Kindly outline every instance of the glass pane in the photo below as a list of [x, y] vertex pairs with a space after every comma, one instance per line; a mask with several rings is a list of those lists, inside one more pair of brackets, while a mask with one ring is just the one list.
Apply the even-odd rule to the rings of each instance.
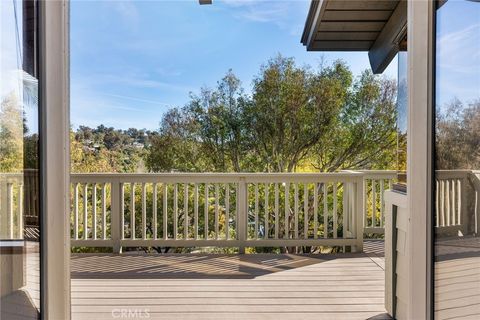
[[38, 124], [39, 110], [38, 106], [37, 29], [37, 1], [13, 1], [0, 1], [0, 104], [0, 267], [0, 288], [1, 292], [0, 319], [39, 319], [40, 303], [40, 267], [39, 263], [40, 247], [38, 176], [38, 141], [39, 137]]
[[472, 1], [450, 1], [440, 3], [437, 12], [436, 43], [436, 101], [435, 112], [436, 166], [435, 185], [436, 189], [434, 222], [435, 228], [435, 313], [437, 319], [450, 318], [455, 314], [455, 319], [478, 317], [480, 313], [480, 240], [478, 236], [479, 220], [480, 180], [480, 117], [480, 3]]
[[407, 146], [407, 122], [408, 100], [407, 93], [408, 89], [407, 74], [407, 58], [408, 56], [407, 51], [402, 51], [398, 53], [398, 79], [397, 102], [397, 160], [398, 182], [394, 187], [396, 191], [406, 191], [406, 186], [407, 178], [406, 174]]

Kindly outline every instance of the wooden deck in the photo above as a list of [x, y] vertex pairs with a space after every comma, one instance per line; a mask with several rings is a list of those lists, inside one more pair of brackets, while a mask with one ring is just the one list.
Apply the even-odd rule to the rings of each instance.
[[480, 237], [466, 237], [462, 238], [445, 239], [437, 242], [436, 249], [435, 276], [435, 319], [480, 319]]
[[371, 318], [384, 319], [384, 280], [382, 242], [372, 242], [367, 245], [367, 254], [326, 255], [280, 255], [266, 254], [244, 255], [204, 255], [200, 254], [155, 256], [149, 255], [77, 255], [72, 257], [72, 311], [74, 320], [87, 319], [110, 319], [124, 312], [130, 312], [131, 318], [142, 316], [151, 319], [366, 319]]

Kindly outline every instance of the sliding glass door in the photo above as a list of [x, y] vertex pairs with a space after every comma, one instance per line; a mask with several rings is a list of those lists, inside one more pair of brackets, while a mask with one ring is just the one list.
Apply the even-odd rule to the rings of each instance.
[[39, 148], [38, 62], [38, 1], [28, 0], [1, 0], [0, 5], [0, 261], [0, 289], [1, 293], [0, 308], [0, 319], [38, 319], [40, 314], [40, 243]]
[[480, 1], [457, 0], [439, 1], [436, 13], [435, 118], [435, 207], [434, 225], [435, 245], [434, 282], [434, 298], [435, 314], [437, 319], [471, 319], [480, 317], [480, 239], [479, 235], [480, 205], [480, 47]]

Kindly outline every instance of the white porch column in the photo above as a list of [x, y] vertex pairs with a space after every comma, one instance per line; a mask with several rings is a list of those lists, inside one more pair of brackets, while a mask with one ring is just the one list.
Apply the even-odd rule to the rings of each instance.
[[430, 238], [431, 205], [432, 151], [432, 103], [433, 37], [434, 0], [409, 0], [408, 5], [408, 131], [407, 185], [409, 214], [408, 235], [408, 298], [407, 319], [430, 319], [430, 286], [429, 282], [430, 266]]
[[69, 88], [68, 36], [68, 0], [57, 0], [55, 1], [40, 1], [40, 32], [39, 36], [40, 44], [40, 104], [42, 108], [41, 117], [41, 174], [42, 219], [42, 269], [43, 283], [41, 311], [44, 319], [61, 320], [70, 320], [70, 219], [69, 190]]

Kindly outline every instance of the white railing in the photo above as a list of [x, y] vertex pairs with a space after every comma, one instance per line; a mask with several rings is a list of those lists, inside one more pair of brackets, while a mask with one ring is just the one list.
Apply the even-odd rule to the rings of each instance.
[[[478, 234], [478, 229], [479, 205], [478, 205], [480, 189], [480, 175], [478, 171], [466, 170], [438, 170], [436, 173], [436, 214], [435, 225], [438, 234], [448, 234], [455, 235], [460, 233], [465, 235], [472, 230], [468, 230], [469, 226], [473, 226], [475, 234]], [[468, 207], [473, 204], [473, 208]]]
[[38, 171], [33, 169], [27, 169], [19, 173], [4, 173], [0, 174], [0, 239], [24, 239], [24, 224], [28, 226], [39, 226], [38, 218], [39, 204]]
[[117, 252], [123, 247], [198, 247], [209, 246], [232, 247], [324, 246], [351, 246], [357, 251], [361, 251], [363, 244], [363, 172], [342, 172], [341, 173], [297, 174], [183, 174], [179, 173], [165, 174], [72, 174], [72, 246], [111, 247]]
[[23, 195], [24, 195], [23, 188], [23, 174], [17, 173], [8, 173], [4, 174], [0, 174], [0, 239], [23, 239]]
[[384, 190], [391, 189], [393, 181], [397, 178], [397, 172], [392, 170], [363, 170], [358, 172], [364, 173], [364, 214], [363, 218], [364, 228], [364, 233], [369, 234], [384, 234], [385, 213]]
[[[92, 247], [113, 246], [117, 251], [124, 246], [159, 246], [164, 247], [203, 246], [230, 246], [234, 247], [263, 246], [309, 246], [317, 245], [361, 247], [361, 234], [384, 233], [384, 191], [389, 188], [396, 175], [394, 171], [345, 171], [340, 173], [298, 174], [180, 174], [71, 174], [72, 232], [72, 245]], [[468, 170], [436, 171], [436, 218], [434, 222], [440, 234], [450, 234], [474, 232], [478, 235], [479, 219], [480, 172]], [[22, 173], [0, 174], [0, 238], [5, 239], [23, 239], [24, 224], [38, 225], [38, 179], [36, 170], [27, 170]]]

